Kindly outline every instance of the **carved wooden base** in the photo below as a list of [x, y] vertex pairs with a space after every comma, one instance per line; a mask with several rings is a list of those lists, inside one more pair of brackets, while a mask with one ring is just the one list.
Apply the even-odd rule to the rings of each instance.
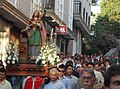
[[43, 77], [48, 75], [48, 66], [41, 66], [39, 67], [35, 64], [21, 64], [18, 66], [12, 65], [8, 65], [6, 69], [6, 73], [7, 75], [11, 75], [24, 76], [39, 76]]

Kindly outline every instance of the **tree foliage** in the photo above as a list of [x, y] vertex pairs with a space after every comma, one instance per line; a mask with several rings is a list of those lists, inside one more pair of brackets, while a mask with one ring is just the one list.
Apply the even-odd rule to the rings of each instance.
[[95, 34], [94, 36], [90, 36], [88, 39], [90, 44], [91, 44], [92, 47], [96, 47], [102, 51], [104, 53], [105, 53], [110, 50], [110, 49], [115, 47], [119, 45], [118, 44], [117, 38], [120, 38], [120, 0], [102, 0], [101, 5], [100, 3], [101, 11], [101, 12], [98, 17], [95, 24], [93, 26], [92, 24], [92, 28], [91, 26], [92, 30], [94, 30]]
[[106, 16], [107, 15], [108, 16], [110, 21], [115, 21], [120, 22], [120, 0], [102, 0], [101, 5], [100, 3], [101, 11], [101, 16]]
[[112, 48], [116, 47], [118, 45], [117, 38], [113, 35], [108, 34], [104, 33], [102, 34], [100, 35], [102, 36], [98, 36], [94, 37], [95, 38], [90, 41], [92, 42], [90, 42], [92, 47], [94, 48], [95, 47], [100, 49], [102, 53], [106, 53], [108, 51]]

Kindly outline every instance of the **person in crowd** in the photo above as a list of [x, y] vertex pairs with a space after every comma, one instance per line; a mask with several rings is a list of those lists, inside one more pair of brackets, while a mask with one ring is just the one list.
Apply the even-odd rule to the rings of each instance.
[[97, 78], [99, 83], [104, 83], [104, 78], [101, 72], [95, 70], [95, 66], [93, 65], [96, 65], [92, 62], [88, 62], [87, 67], [93, 69], [96, 77]]
[[77, 89], [104, 89], [104, 87], [102, 83], [97, 83], [97, 81], [95, 80], [97, 80], [95, 75], [94, 70], [93, 70], [90, 68], [86, 68], [82, 70], [82, 73], [81, 78], [78, 79], [77, 84]]
[[98, 59], [94, 59], [94, 63], [96, 64], [97, 63], [98, 65], [99, 61]]
[[105, 89], [120, 89], [120, 64], [113, 64], [115, 65], [111, 65], [107, 70], [105, 73], [104, 79], [105, 79], [104, 83], [105, 87]]
[[79, 63], [78, 57], [77, 57], [73, 59], [73, 67], [76, 72], [76, 68], [79, 66], [81, 66], [80, 61]]
[[41, 84], [42, 84], [43, 80], [40, 76], [27, 76], [23, 81], [22, 88], [25, 89], [38, 89]]
[[70, 89], [76, 89], [77, 82], [78, 78], [71, 74], [73, 74], [73, 62], [72, 61], [68, 61], [65, 66], [65, 76], [70, 79], [71, 83]]
[[103, 62], [99, 64], [100, 72], [103, 73], [106, 71], [105, 64]]
[[44, 85], [43, 88], [44, 89], [66, 89], [63, 83], [59, 80], [58, 79], [58, 72], [57, 68], [52, 68], [51, 70], [50, 68], [49, 74], [50, 82], [49, 83]]
[[24, 32], [25, 30], [28, 36], [29, 44], [29, 55], [30, 59], [37, 59], [35, 58], [39, 55], [39, 51], [40, 47], [44, 45], [46, 40], [46, 30], [42, 21], [42, 19], [43, 13], [40, 14], [39, 10], [35, 10], [33, 14], [32, 19], [30, 19], [30, 20], [27, 27], [25, 27], [27, 28], [21, 31]]
[[82, 66], [78, 66], [76, 69], [76, 70], [79, 74], [79, 77], [81, 77], [81, 71], [83, 70]]
[[81, 63], [82, 68], [87, 68], [87, 61], [86, 63], [85, 61]]
[[72, 61], [72, 59], [70, 54], [69, 51], [66, 55], [66, 57], [63, 61], [64, 65], [68, 62], [66, 61]]
[[12, 89], [12, 87], [10, 83], [10, 81], [9, 83], [6, 79], [6, 68], [5, 70], [4, 65], [0, 65], [0, 89]]
[[69, 78], [68, 78], [64, 75], [65, 73], [65, 66], [66, 65], [63, 64], [59, 65], [58, 69], [58, 72], [59, 76], [58, 77], [61, 82], [65, 85], [66, 89], [70, 89], [70, 83], [71, 83]]
[[57, 65], [57, 67], [62, 64], [64, 64], [64, 60], [65, 56], [63, 52], [61, 52], [59, 56], [60, 57], [60, 61]]
[[99, 63], [95, 63], [94, 65], [95, 69], [94, 67], [95, 70], [100, 72], [100, 70]]
[[108, 59], [104, 61], [105, 67], [107, 70], [109, 68], [111, 64], [110, 65], [110, 60]]

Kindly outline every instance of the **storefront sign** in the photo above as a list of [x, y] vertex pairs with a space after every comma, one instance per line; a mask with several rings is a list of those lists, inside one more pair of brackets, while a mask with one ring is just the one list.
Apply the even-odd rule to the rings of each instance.
[[56, 33], [59, 34], [66, 34], [67, 28], [66, 26], [56, 26]]

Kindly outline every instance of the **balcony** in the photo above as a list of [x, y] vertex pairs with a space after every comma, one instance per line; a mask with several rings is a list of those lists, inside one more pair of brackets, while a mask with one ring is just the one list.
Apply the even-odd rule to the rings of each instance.
[[81, 16], [82, 12], [81, 11], [82, 5], [80, 1], [74, 1], [74, 8], [73, 6], [74, 11], [73, 9], [74, 13], [73, 11], [74, 18], [76, 22], [77, 27], [80, 28], [80, 29], [84, 35], [85, 36], [89, 35], [90, 34], [90, 30], [87, 25], [84, 21]]
[[55, 0], [47, 0], [45, 3], [46, 16], [47, 20], [50, 20], [48, 21], [52, 22], [52, 24], [56, 26], [57, 25], [61, 24], [64, 25], [65, 23], [56, 15], [55, 10]]
[[[62, 26], [60, 25], [65, 26], [66, 26], [64, 22], [59, 18], [59, 15], [58, 17], [55, 11], [56, 7], [55, 9], [55, 0], [47, 0], [47, 2], [45, 2], [46, 18], [48, 22], [49, 21], [54, 27], [58, 26]], [[67, 39], [72, 39], [73, 41], [74, 38], [72, 32], [68, 27], [67, 30], [67, 31], [65, 35], [62, 35]]]
[[0, 17], [5, 19], [8, 20], [8, 21], [14, 23], [12, 24], [21, 29], [25, 28], [27, 23], [28, 23], [28, 18], [21, 12], [17, 9], [10, 3], [6, 0], [0, 0]]

